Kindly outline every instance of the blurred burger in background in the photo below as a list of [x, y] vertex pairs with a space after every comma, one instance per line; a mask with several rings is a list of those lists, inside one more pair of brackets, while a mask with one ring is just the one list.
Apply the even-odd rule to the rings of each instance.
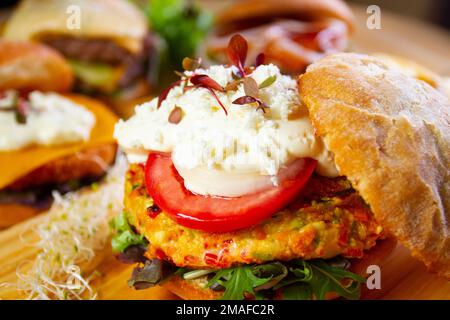
[[[179, 62], [183, 57], [195, 55], [198, 45], [204, 38], [212, 22], [212, 17], [193, 2], [178, 0], [169, 1], [159, 0], [148, 1], [104, 0], [93, 1], [83, 0], [21, 0], [4, 27], [3, 35], [6, 39], [35, 41], [44, 43], [58, 51], [68, 59], [75, 75], [75, 91], [98, 97], [112, 105], [117, 113], [124, 118], [129, 116], [135, 104], [145, 97], [166, 86], [174, 77], [173, 70], [180, 68]], [[80, 25], [76, 26], [78, 12]]]
[[57, 51], [36, 43], [2, 40], [0, 47], [0, 228], [4, 228], [21, 221], [49, 208], [53, 200], [53, 190], [62, 193], [74, 190], [99, 180], [114, 162], [117, 148], [112, 136], [114, 125], [118, 118], [102, 104], [87, 97], [65, 93], [71, 89], [74, 79], [71, 67]]
[[60, 52], [69, 62], [75, 75], [75, 89], [79, 92], [99, 96], [118, 105], [124, 101], [148, 94], [154, 77], [152, 62], [156, 62], [156, 38], [149, 30], [147, 20], [144, 14], [129, 1], [117, 0], [101, 0], [97, 1], [79, 0], [22, 0], [4, 27], [3, 37], [7, 39], [33, 41], [44, 43]]
[[226, 52], [228, 42], [231, 36], [238, 32], [246, 38], [249, 44], [249, 61], [255, 61], [259, 53], [264, 53], [267, 61], [276, 65], [285, 73], [294, 74], [302, 74], [307, 66], [328, 54], [347, 50], [349, 38], [354, 27], [354, 17], [349, 7], [342, 0], [244, 0], [236, 2], [223, 10], [216, 15], [215, 29], [206, 42], [203, 56], [208, 56], [213, 62], [226, 63], [227, 59]]

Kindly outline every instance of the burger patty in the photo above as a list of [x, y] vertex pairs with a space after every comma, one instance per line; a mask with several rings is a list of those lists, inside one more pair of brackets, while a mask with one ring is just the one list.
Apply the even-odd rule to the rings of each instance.
[[91, 63], [103, 63], [113, 65], [120, 65], [124, 66], [124, 72], [119, 82], [119, 86], [123, 88], [128, 86], [140, 77], [145, 77], [152, 66], [150, 64], [155, 58], [155, 54], [156, 40], [155, 36], [150, 33], [142, 40], [142, 49], [138, 52], [134, 54], [109, 39], [96, 39], [71, 37], [71, 36], [58, 35], [44, 36], [41, 41], [57, 50], [68, 58]]
[[225, 268], [240, 264], [262, 263], [275, 260], [287, 261], [297, 258], [307, 259], [330, 258], [339, 255], [347, 257], [361, 257], [364, 251], [374, 246], [377, 239], [383, 237], [382, 227], [377, 224], [370, 210], [358, 194], [349, 187], [349, 183], [344, 178], [328, 179], [314, 176], [308, 184], [304, 197], [299, 197], [298, 201], [259, 224], [249, 228], [227, 233], [211, 233], [190, 229], [178, 224], [163, 212], [155, 214], [152, 200], [146, 190], [144, 178], [144, 169], [142, 165], [131, 165], [126, 175], [125, 194], [125, 210], [130, 223], [150, 241], [146, 256], [151, 259], [155, 258], [167, 260], [179, 267], [202, 268]]
[[63, 54], [64, 56], [86, 62], [101, 62], [111, 64], [119, 64], [123, 62], [132, 55], [128, 50], [107, 39], [89, 39], [58, 35], [48, 36], [42, 39], [41, 40], [46, 44], [52, 47]]
[[114, 162], [116, 154], [117, 148], [116, 144], [105, 144], [80, 151], [80, 152], [56, 159], [38, 168], [17, 180], [2, 191], [23, 191], [47, 185], [60, 185], [73, 180], [79, 180], [103, 176], [110, 165]]

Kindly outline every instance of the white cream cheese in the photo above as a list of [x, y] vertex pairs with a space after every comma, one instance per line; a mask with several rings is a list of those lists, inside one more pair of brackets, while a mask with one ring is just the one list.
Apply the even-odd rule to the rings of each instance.
[[12, 100], [16, 94], [14, 91], [7, 91], [4, 98], [0, 100], [0, 151], [11, 151], [18, 150], [33, 145], [38, 145], [51, 146], [89, 140], [90, 133], [95, 124], [95, 116], [92, 112], [64, 97], [55, 93], [44, 93], [37, 91], [31, 92], [28, 99], [30, 107], [26, 116], [26, 123], [19, 123], [16, 119], [16, 113], [10, 108]]
[[[261, 65], [250, 75], [259, 85], [270, 76], [276, 76], [276, 81], [268, 87], [261, 89], [259, 98], [270, 107], [264, 113], [253, 105], [237, 105], [231, 103], [236, 99], [245, 95], [243, 85], [239, 85], [238, 91], [216, 92], [218, 97], [228, 111], [228, 117], [211, 93], [206, 88], [195, 88], [183, 92], [182, 85], [174, 87], [169, 93], [167, 99], [157, 109], [157, 99], [136, 107], [136, 115], [126, 121], [120, 121], [115, 127], [115, 137], [126, 153], [130, 162], [144, 162], [149, 151], [171, 152], [174, 164], [189, 190], [201, 194], [224, 196], [237, 196], [258, 190], [268, 179], [276, 185], [279, 171], [300, 158], [310, 157], [318, 161], [317, 173], [330, 177], [338, 175], [333, 158], [321, 139], [315, 135], [306, 110], [299, 99], [296, 81], [290, 77], [282, 75], [275, 65]], [[207, 70], [197, 69], [195, 74], [206, 74], [223, 86], [232, 81], [232, 69], [222, 66], [213, 66]], [[182, 109], [183, 117], [179, 124], [172, 124], [167, 120], [175, 105]]]

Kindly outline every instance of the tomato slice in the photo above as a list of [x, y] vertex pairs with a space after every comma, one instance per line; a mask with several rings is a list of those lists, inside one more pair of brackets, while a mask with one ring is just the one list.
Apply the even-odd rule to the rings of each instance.
[[304, 165], [302, 170], [292, 178], [284, 180], [279, 186], [270, 188], [261, 192], [230, 198], [199, 195], [191, 192], [185, 188], [183, 179], [178, 173], [170, 157], [165, 155], [151, 153], [148, 157], [145, 170], [146, 188], [156, 204], [167, 214], [177, 221], [181, 225], [194, 229], [210, 232], [227, 232], [255, 225], [280, 210], [295, 199], [306, 183], [316, 166], [316, 161], [311, 159], [304, 159]]

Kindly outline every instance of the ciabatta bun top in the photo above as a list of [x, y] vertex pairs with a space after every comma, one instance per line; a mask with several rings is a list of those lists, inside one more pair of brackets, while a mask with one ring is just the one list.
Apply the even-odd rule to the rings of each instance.
[[[37, 40], [47, 35], [60, 35], [86, 38], [103, 39], [110, 39], [131, 52], [137, 52], [141, 49], [143, 37], [147, 34], [147, 23], [143, 14], [130, 1], [116, 0], [23, 0], [14, 12], [5, 26], [4, 37], [8, 39], [21, 40]], [[79, 21], [79, 27], [75, 24]]]
[[16, 42], [4, 40], [0, 40], [0, 90], [14, 89], [32, 91], [30, 90], [53, 91], [66, 91], [71, 88], [73, 81], [73, 74], [70, 66], [59, 53], [54, 50], [39, 44], [27, 42]]
[[335, 161], [340, 173], [348, 178], [370, 206], [377, 220], [432, 270], [450, 279], [450, 103], [448, 98], [425, 82], [406, 75], [378, 58], [363, 55], [342, 53], [330, 56], [310, 66], [299, 80], [300, 95], [308, 108], [313, 125], [335, 156]]

